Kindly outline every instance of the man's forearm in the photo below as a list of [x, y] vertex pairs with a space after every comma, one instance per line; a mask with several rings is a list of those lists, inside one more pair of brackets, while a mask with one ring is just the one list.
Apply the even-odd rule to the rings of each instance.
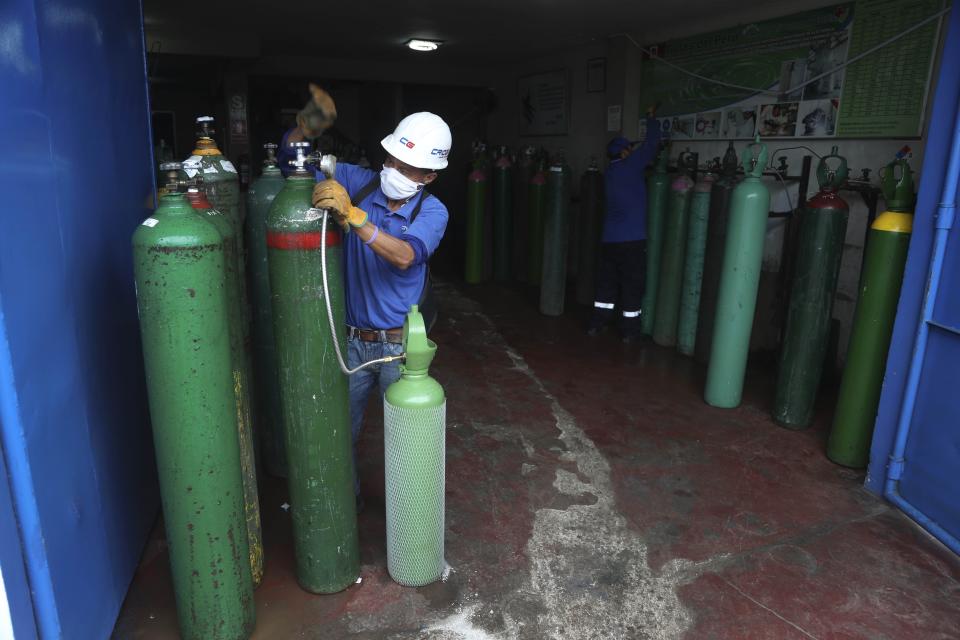
[[400, 269], [405, 270], [412, 266], [416, 257], [413, 247], [407, 242], [393, 236], [369, 222], [360, 227], [352, 230], [365, 243], [370, 242], [371, 238], [375, 239], [367, 246], [392, 265]]

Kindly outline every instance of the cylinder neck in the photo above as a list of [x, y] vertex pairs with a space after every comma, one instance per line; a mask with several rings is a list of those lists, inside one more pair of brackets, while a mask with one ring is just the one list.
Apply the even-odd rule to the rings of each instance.
[[193, 155], [220, 155], [221, 153], [216, 143], [212, 138], [206, 137], [199, 137], [196, 143], [196, 146], [193, 152]]

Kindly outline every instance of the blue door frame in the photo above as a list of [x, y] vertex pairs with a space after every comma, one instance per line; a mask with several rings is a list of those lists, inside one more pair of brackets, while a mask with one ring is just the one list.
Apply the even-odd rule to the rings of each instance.
[[960, 240], [955, 225], [957, 188], [960, 177], [960, 76], [951, 62], [960, 58], [960, 2], [955, 0], [949, 18], [940, 71], [930, 120], [911, 243], [876, 424], [866, 485], [871, 491], [882, 494], [958, 554], [960, 550], [960, 476], [960, 395], [956, 391], [960, 344]]

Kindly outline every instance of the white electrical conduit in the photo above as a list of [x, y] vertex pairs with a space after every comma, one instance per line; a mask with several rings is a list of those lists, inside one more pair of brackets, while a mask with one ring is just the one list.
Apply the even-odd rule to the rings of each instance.
[[754, 93], [762, 93], [774, 95], [789, 94], [832, 74], [864, 58], [889, 45], [903, 37], [948, 13], [952, 9], [949, 7], [937, 12], [875, 46], [849, 59], [845, 62], [830, 70], [813, 77], [787, 90], [777, 91], [770, 89], [750, 87], [717, 80], [688, 70], [668, 61], [654, 53], [649, 49], [638, 44], [633, 37], [626, 33], [616, 33], [607, 37], [614, 37], [621, 36], [625, 37], [642, 52], [672, 68], [691, 77], [710, 83]]
[[328, 278], [326, 258], [326, 239], [328, 219], [328, 209], [323, 209], [320, 244], [321, 252], [321, 265], [323, 292], [327, 315], [336, 357], [341, 371], [346, 375], [352, 375], [372, 365], [392, 362], [405, 359], [405, 354], [377, 359], [366, 362], [353, 369], [348, 368], [341, 352], [336, 325], [333, 314], [332, 305], [329, 293]]

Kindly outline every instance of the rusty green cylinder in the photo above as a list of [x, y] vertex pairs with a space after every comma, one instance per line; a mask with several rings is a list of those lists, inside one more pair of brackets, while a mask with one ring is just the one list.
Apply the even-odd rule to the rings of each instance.
[[527, 262], [528, 266], [527, 275], [527, 283], [539, 287], [541, 283], [545, 228], [544, 223], [547, 190], [546, 186], [547, 180], [546, 173], [541, 166], [535, 170], [528, 185], [527, 212], [527, 231], [528, 247]]
[[653, 333], [653, 339], [656, 344], [663, 346], [674, 346], [676, 342], [687, 235], [690, 199], [694, 183], [686, 174], [680, 174], [674, 180], [671, 185], [665, 218], [658, 280]]
[[569, 225], [569, 168], [561, 161], [551, 165], [547, 177], [547, 198], [544, 212], [543, 253], [539, 311], [545, 315], [554, 316], [562, 315], [565, 303]]
[[[731, 197], [729, 223], [726, 236], [725, 246], [705, 392], [705, 401], [710, 405], [721, 408], [734, 408], [741, 402], [754, 314], [756, 305], [770, 199], [769, 190], [760, 179], [767, 162], [767, 147], [758, 141], [744, 149], [742, 161], [745, 172], [745, 179], [736, 186]], [[753, 147], [759, 148], [757, 155], [753, 154]]]
[[513, 235], [513, 210], [512, 181], [513, 166], [509, 156], [504, 150], [501, 155], [495, 162], [493, 168], [492, 194], [493, 198], [493, 265], [494, 279], [501, 282], [509, 279], [511, 274], [511, 258]]
[[667, 172], [668, 162], [668, 151], [665, 147], [660, 152], [655, 164], [654, 171], [648, 179], [647, 190], [648, 203], [647, 212], [647, 244], [645, 286], [642, 306], [641, 331], [644, 335], [652, 335], [654, 328], [659, 281], [660, 267], [663, 239], [663, 228], [671, 181]]
[[683, 278], [680, 300], [680, 307], [677, 328], [677, 350], [682, 354], [692, 356], [694, 352], [704, 264], [711, 193], [714, 180], [713, 175], [705, 174], [695, 185], [691, 198]]
[[484, 281], [484, 239], [487, 175], [483, 168], [475, 167], [468, 176], [466, 223], [465, 280], [468, 284], [476, 284]]
[[[836, 193], [847, 177], [846, 160], [837, 155], [835, 146], [834, 153], [821, 159], [818, 167], [821, 189], [800, 213], [800, 226], [775, 395], [773, 417], [782, 426], [793, 429], [807, 428], [813, 421], [815, 403], [828, 349], [833, 302], [838, 281], [850, 206]], [[840, 164], [828, 177], [826, 167], [829, 158], [839, 158]]]
[[187, 640], [238, 640], [248, 638], [255, 626], [255, 613], [244, 504], [244, 496], [231, 358], [228, 301], [225, 285], [224, 243], [214, 224], [196, 212], [182, 193], [161, 196], [159, 209], [139, 226], [133, 236], [134, 265], [145, 369], [166, 536], [181, 637]]
[[721, 175], [714, 184], [711, 192], [707, 231], [707, 241], [704, 257], [704, 268], [701, 286], [700, 303], [697, 320], [697, 330], [694, 349], [694, 358], [703, 365], [709, 361], [721, 271], [723, 262], [731, 196], [737, 182], [736, 174], [739, 160], [731, 142], [721, 164]]
[[[267, 241], [272, 307], [286, 442], [287, 464], [297, 582], [311, 593], [337, 593], [354, 583], [360, 571], [347, 377], [339, 370], [328, 325], [322, 281], [320, 243], [325, 240], [330, 299], [337, 328], [345, 326], [345, 301], [341, 268], [342, 254], [341, 233], [335, 223], [322, 235], [320, 211], [310, 207], [314, 180], [310, 172], [300, 167], [287, 180], [270, 208], [267, 221]], [[346, 353], [346, 341], [341, 333], [341, 351]]]
[[247, 532], [252, 576], [255, 587], [262, 581], [264, 568], [262, 533], [257, 481], [257, 469], [251, 415], [251, 379], [249, 362], [245, 348], [242, 323], [243, 311], [240, 292], [242, 275], [238, 271], [238, 254], [240, 249], [233, 227], [225, 215], [213, 207], [203, 192], [195, 188], [188, 190], [187, 198], [193, 208], [214, 224], [222, 239], [224, 249], [225, 273], [224, 285], [227, 298], [233, 385], [237, 418], [237, 436], [240, 449]]
[[286, 477], [286, 457], [277, 359], [273, 326], [266, 238], [266, 220], [271, 205], [284, 184], [284, 179], [275, 162], [265, 164], [262, 175], [252, 183], [247, 194], [247, 215], [245, 221], [245, 235], [247, 254], [248, 289], [252, 314], [251, 334], [252, 342], [255, 421], [259, 432], [263, 465], [270, 474], [279, 477]]
[[604, 194], [605, 189], [603, 176], [594, 161], [580, 179], [580, 214], [579, 237], [574, 239], [580, 243], [579, 266], [577, 277], [577, 302], [584, 305], [592, 305], [594, 301], [596, 271], [604, 210]]

